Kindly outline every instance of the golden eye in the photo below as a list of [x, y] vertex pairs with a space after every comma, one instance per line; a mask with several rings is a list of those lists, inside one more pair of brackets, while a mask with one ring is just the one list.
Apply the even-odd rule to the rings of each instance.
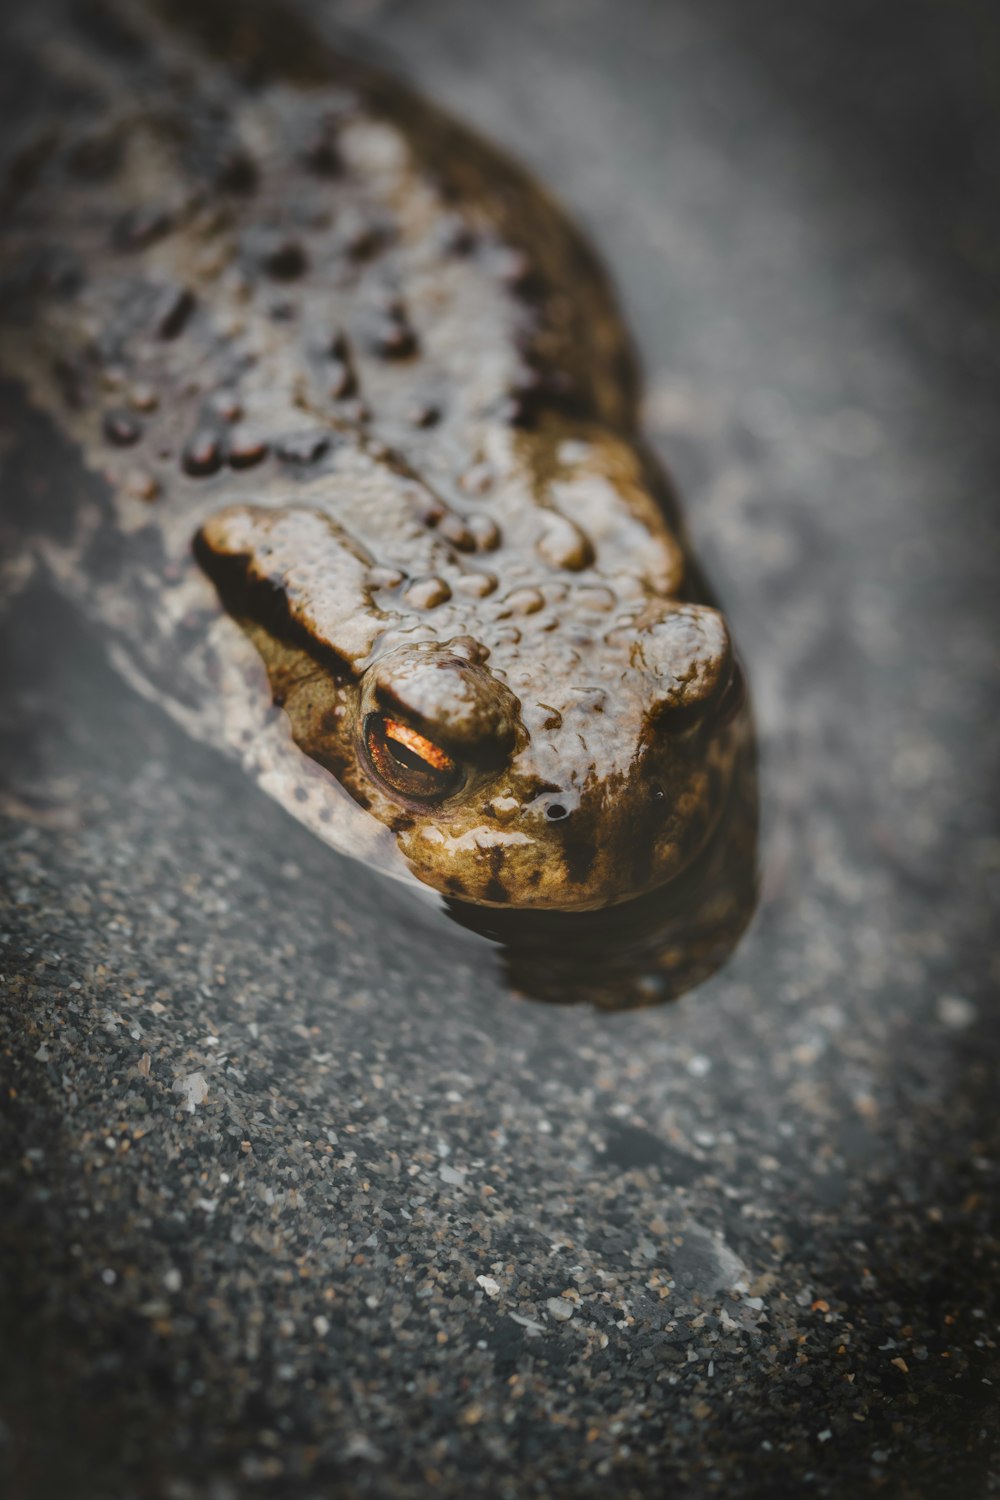
[[378, 713], [367, 715], [364, 724], [364, 741], [373, 770], [391, 789], [405, 796], [421, 799], [441, 799], [457, 786], [460, 776], [459, 766], [445, 751], [407, 724]]

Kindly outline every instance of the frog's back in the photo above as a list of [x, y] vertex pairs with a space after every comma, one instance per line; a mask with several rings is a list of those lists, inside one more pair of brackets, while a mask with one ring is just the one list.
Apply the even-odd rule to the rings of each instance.
[[[485, 419], [524, 428], [548, 412], [572, 413], [630, 435], [635, 420], [630, 352], [607, 285], [582, 239], [539, 187], [489, 147], [380, 75], [315, 48], [267, 9], [171, 6], [191, 31], [158, 25], [138, 7], [107, 7], [101, 25], [47, 23], [32, 56], [47, 69], [47, 93], [59, 114], [28, 120], [8, 162], [4, 267], [7, 309], [23, 324], [27, 298], [44, 323], [56, 370], [35, 373], [61, 383], [50, 399], [106, 418], [102, 441], [130, 448], [130, 468], [147, 465], [161, 490], [184, 490], [173, 478], [210, 477], [226, 452], [248, 467], [255, 455], [229, 440], [213, 456], [205, 436], [240, 407], [242, 438], [253, 428], [280, 457], [282, 439], [306, 427], [367, 432], [448, 488], [462, 479], [462, 459], [475, 455]], [[114, 422], [114, 396], [131, 412]], [[115, 475], [121, 467], [107, 451], [104, 466]]]

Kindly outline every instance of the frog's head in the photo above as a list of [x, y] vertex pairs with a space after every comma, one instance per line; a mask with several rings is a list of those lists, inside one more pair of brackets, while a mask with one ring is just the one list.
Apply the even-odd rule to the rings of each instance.
[[491, 671], [485, 648], [470, 640], [400, 646], [373, 661], [363, 675], [349, 718], [358, 769], [358, 785], [374, 814], [397, 830], [400, 847], [420, 879], [445, 893], [481, 903], [569, 910], [599, 907], [625, 900], [673, 879], [700, 853], [719, 816], [728, 779], [732, 726], [742, 695], [724, 621], [713, 608], [676, 604], [636, 634], [627, 661], [621, 664], [616, 694], [574, 683], [543, 682], [532, 696], [519, 698]]
[[335, 475], [324, 481], [325, 505], [232, 506], [212, 517], [199, 535], [199, 555], [265, 660], [275, 701], [283, 707], [297, 745], [336, 778], [358, 804], [391, 830], [413, 876], [446, 896], [486, 905], [573, 910], [616, 904], [670, 881], [691, 863], [707, 842], [724, 805], [739, 725], [740, 677], [722, 615], [708, 606], [665, 598], [604, 574], [549, 583], [530, 553], [510, 557], [508, 582], [483, 597], [479, 585], [465, 593], [462, 580], [482, 577], [475, 554], [428, 554], [415, 578], [397, 560], [419, 554], [420, 535], [408, 539], [400, 509], [395, 566], [374, 558], [364, 538], [366, 504], [358, 470], [352, 478], [350, 534], [343, 527], [348, 501], [335, 508], [328, 503]]

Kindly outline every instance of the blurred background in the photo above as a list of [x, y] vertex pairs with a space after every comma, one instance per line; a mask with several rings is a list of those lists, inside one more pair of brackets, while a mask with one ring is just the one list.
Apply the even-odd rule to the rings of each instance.
[[5, 623], [3, 647], [3, 1097], [0, 1436], [14, 1496], [401, 1496], [894, 1494], [992, 1494], [998, 1461], [997, 761], [1000, 276], [1000, 14], [987, 0], [752, 0], [299, 1], [297, 8], [335, 46], [380, 62], [523, 159], [586, 227], [612, 273], [646, 370], [646, 429], [678, 481], [694, 542], [728, 613], [749, 669], [761, 736], [763, 898], [753, 927], [725, 971], [671, 1007], [616, 1017], [533, 1005], [508, 994], [486, 947], [423, 926], [375, 879], [317, 845], [223, 761], [186, 740], [110, 672], [99, 640], [39, 585]]

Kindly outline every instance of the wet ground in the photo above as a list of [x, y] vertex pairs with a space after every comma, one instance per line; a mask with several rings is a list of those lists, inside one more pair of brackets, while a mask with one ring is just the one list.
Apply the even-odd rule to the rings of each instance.
[[587, 224], [616, 275], [648, 369], [648, 427], [679, 478], [693, 532], [748, 661], [762, 739], [763, 897], [752, 929], [725, 970], [672, 1006], [618, 1015], [543, 1006], [508, 994], [492, 954], [470, 935], [432, 928], [393, 890], [314, 842], [224, 761], [192, 743], [113, 674], [99, 639], [39, 583], [4, 626], [2, 1160], [0, 1436], [15, 1498], [322, 1496], [986, 1495], [999, 1485], [996, 986], [997, 545], [1000, 30], [987, 4], [642, 3], [413, 1], [312, 6], [314, 21], [391, 65], [529, 161]]

